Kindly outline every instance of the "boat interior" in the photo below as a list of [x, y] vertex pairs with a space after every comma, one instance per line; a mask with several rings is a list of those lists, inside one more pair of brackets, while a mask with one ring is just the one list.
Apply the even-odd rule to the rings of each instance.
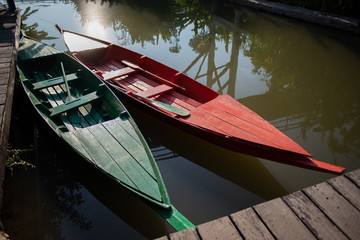
[[[73, 64], [74, 59], [68, 57], [63, 54], [53, 54], [55, 55], [45, 56], [29, 59], [21, 62], [21, 72], [25, 77], [24, 86], [31, 90], [26, 92], [28, 92], [32, 101], [36, 103], [37, 108], [51, 125], [62, 131], [67, 131], [71, 129], [82, 128], [94, 125], [118, 117], [120, 112], [124, 110], [122, 104], [113, 104], [119, 102], [111, 100], [116, 97], [107, 93], [105, 84], [100, 81], [78, 64]], [[95, 78], [95, 81], [89, 81], [89, 78]], [[64, 73], [66, 76], [66, 83], [64, 80]]]
[[104, 80], [112, 83], [135, 94], [154, 99], [186, 110], [191, 111], [204, 104], [216, 98], [219, 94], [197, 82], [184, 74], [177, 71], [147, 57], [115, 45], [109, 45], [108, 47], [82, 51], [75, 54], [75, 57], [82, 61], [85, 65], [89, 66], [92, 71], [101, 76]]

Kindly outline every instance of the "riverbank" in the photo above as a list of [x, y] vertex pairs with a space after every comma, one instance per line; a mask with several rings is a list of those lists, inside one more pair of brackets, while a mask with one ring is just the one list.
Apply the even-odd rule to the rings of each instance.
[[281, 3], [262, 0], [226, 0], [230, 3], [236, 5], [243, 6], [275, 14], [292, 18], [325, 26], [330, 27], [349, 32], [360, 34], [360, 19], [342, 16], [328, 13], [320, 11], [312, 10], [296, 6], [293, 6]]

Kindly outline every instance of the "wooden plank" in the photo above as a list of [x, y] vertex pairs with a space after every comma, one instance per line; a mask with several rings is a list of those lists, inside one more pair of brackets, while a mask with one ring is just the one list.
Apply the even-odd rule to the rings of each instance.
[[219, 239], [234, 240], [243, 239], [235, 227], [231, 222], [229, 217], [223, 217], [197, 226], [197, 229], [201, 238], [206, 240]]
[[349, 238], [354, 239], [360, 239], [360, 212], [352, 205], [342, 196], [337, 192], [326, 182], [304, 189], [304, 191], [309, 198], [338, 226]]
[[270, 240], [274, 239], [274, 238], [261, 220], [256, 214], [252, 208], [247, 208], [249, 209], [246, 209], [230, 215], [230, 216], [242, 235], [246, 240], [255, 240], [259, 239], [266, 240]]
[[283, 197], [283, 199], [302, 221], [318, 239], [335, 239], [333, 240], [342, 239], [347, 239], [347, 237], [326, 217], [314, 204], [303, 192], [299, 191], [292, 194]]
[[98, 167], [102, 169], [106, 169], [109, 174], [118, 178], [122, 182], [127, 185], [133, 187], [131, 188], [137, 189], [137, 188], [128, 176], [125, 171], [122, 170], [113, 159], [108, 152], [106, 152], [99, 142], [90, 132], [87, 128], [83, 129], [79, 129], [74, 132], [74, 136], [79, 139], [83, 146], [85, 151], [89, 154], [87, 155], [92, 157], [91, 161], [95, 163]]
[[333, 178], [329, 180], [328, 179], [328, 183], [334, 187], [337, 191], [351, 203], [359, 210], [360, 210], [360, 188], [344, 176], [338, 176], [340, 177]]
[[[136, 189], [144, 193], [161, 202], [161, 196], [155, 179], [155, 175], [151, 168], [145, 150], [140, 151], [140, 149], [137, 144], [133, 142], [128, 133], [121, 128], [116, 128], [111, 132], [102, 125], [95, 125], [87, 128], [98, 142], [98, 147], [107, 152], [111, 156], [112, 160], [117, 165], [107, 166], [103, 166], [103, 169], [107, 172], [111, 172], [114, 168], [121, 169], [129, 178], [134, 184]], [[114, 120], [106, 122], [110, 126], [114, 126], [113, 123], [117, 126]], [[117, 177], [116, 171], [115, 170], [112, 176]], [[118, 134], [115, 139], [114, 134]], [[144, 161], [148, 160], [148, 162]]]
[[95, 92], [91, 93], [90, 93], [77, 98], [76, 99], [57, 106], [50, 109], [51, 110], [51, 114], [50, 117], [52, 117], [68, 111], [77, 107], [82, 106], [88, 103], [96, 100], [102, 97], [103, 96], [99, 95]]
[[3, 85], [8, 84], [10, 76], [10, 72], [6, 72], [8, 73], [0, 73], [0, 85]]
[[[34, 90], [39, 90], [41, 89], [50, 87], [64, 83], [64, 79], [61, 75], [61, 77], [57, 77], [49, 79], [43, 81], [37, 82], [33, 84], [34, 88]], [[71, 82], [71, 81], [79, 79], [79, 78], [76, 74], [72, 73], [74, 74], [67, 74], [66, 76], [67, 82]]]
[[147, 90], [139, 93], [138, 95], [148, 98], [154, 97], [154, 96], [166, 93], [170, 91], [174, 90], [174, 88], [170, 86], [163, 84], [158, 86], [157, 86], [153, 88]]
[[127, 67], [125, 68], [119, 69], [107, 72], [105, 72], [102, 76], [105, 82], [106, 81], [116, 78], [131, 74], [135, 72], [135, 70], [131, 68]]
[[168, 240], [170, 239], [166, 236], [164, 236], [159, 238], [153, 239], [156, 240]]
[[346, 173], [345, 176], [347, 177], [359, 187], [360, 187], [360, 168], [356, 170], [349, 173]]
[[170, 239], [173, 240], [200, 240], [200, 239], [195, 229], [194, 228], [191, 228], [178, 232], [170, 234]]
[[300, 239], [316, 239], [315, 237], [299, 219], [289, 207], [284, 203], [282, 199], [278, 198], [268, 202], [254, 206], [254, 208], [257, 213], [261, 218], [266, 225], [277, 239], [293, 239], [291, 240]]

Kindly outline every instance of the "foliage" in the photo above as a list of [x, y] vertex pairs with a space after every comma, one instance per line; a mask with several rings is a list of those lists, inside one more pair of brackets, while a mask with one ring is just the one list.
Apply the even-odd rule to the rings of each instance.
[[25, 168], [34, 168], [36, 167], [32, 164], [24, 160], [23, 161], [24, 155], [25, 155], [29, 152], [35, 151], [34, 150], [33, 148], [21, 149], [16, 149], [8, 148], [7, 151], [7, 158], [5, 164], [5, 166], [9, 169], [12, 174], [15, 166], [21, 166]]

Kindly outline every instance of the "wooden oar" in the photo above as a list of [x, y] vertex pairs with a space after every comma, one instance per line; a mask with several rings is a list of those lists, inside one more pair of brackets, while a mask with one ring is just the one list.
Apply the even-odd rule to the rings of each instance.
[[[65, 103], [67, 103], [76, 99], [76, 98], [71, 95], [70, 90], [67, 79], [65, 72], [64, 67], [62, 62], [60, 62], [62, 73], [64, 79], [67, 95], [66, 100], [65, 98]], [[67, 112], [67, 116], [70, 118], [71, 122], [77, 124], [82, 122], [82, 119], [78, 111], [74, 110], [71, 110]]]
[[178, 85], [157, 75], [146, 70], [137, 65], [127, 61], [123, 60], [122, 63], [134, 69], [142, 72], [160, 81], [165, 84], [169, 85], [183, 91], [187, 90], [185, 88]]
[[140, 98], [144, 101], [162, 110], [167, 111], [173, 113], [182, 117], [186, 117], [190, 115], [190, 112], [188, 111], [174, 106], [158, 101], [147, 98], [134, 93], [124, 88], [109, 82], [108, 82], [111, 86], [121, 91], [126, 93], [130, 93], [135, 96], [135, 97]]

